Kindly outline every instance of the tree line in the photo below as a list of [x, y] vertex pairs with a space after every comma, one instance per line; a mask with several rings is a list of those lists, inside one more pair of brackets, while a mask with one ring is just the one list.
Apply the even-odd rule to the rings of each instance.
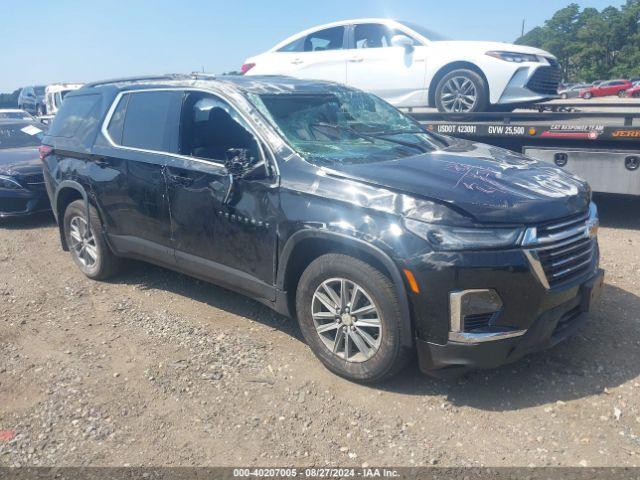
[[594, 8], [580, 8], [578, 4], [573, 3], [557, 11], [543, 26], [535, 28], [516, 40], [517, 44], [533, 46], [549, 51], [557, 57], [560, 63], [565, 81], [588, 82], [618, 78], [627, 78], [640, 77], [640, 0], [627, 0], [621, 8], [608, 7], [600, 11]]
[[0, 108], [17, 108], [17, 103], [20, 90], [18, 89], [11, 93], [0, 93]]

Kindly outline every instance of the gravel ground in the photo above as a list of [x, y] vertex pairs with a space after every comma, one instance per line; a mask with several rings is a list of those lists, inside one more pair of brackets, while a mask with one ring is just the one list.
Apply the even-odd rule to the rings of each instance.
[[544, 466], [549, 465], [640, 466], [640, 200], [607, 197], [599, 199], [604, 226], [601, 231], [602, 263], [608, 274], [602, 301], [583, 332], [553, 349], [496, 370], [470, 373], [460, 379], [445, 381], [422, 376], [414, 365], [394, 380], [371, 388], [344, 381], [325, 370], [303, 343], [297, 326], [253, 301], [214, 286], [155, 267], [133, 262], [124, 274], [105, 284], [85, 279], [59, 245], [56, 228], [50, 216], [0, 224], [0, 466], [217, 465], [231, 466], [340, 465]]

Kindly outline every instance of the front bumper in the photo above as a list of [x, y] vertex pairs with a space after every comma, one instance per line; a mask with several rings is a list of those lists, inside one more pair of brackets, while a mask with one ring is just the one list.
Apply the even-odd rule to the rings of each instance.
[[559, 68], [550, 64], [534, 67], [522, 67], [517, 70], [511, 78], [501, 95], [497, 103], [500, 105], [519, 105], [532, 103], [550, 99], [559, 98], [558, 91], [561, 75]]
[[0, 218], [5, 218], [20, 217], [51, 210], [49, 199], [44, 188], [40, 191], [34, 191], [25, 189], [21, 190], [5, 190], [0, 192]]
[[417, 349], [421, 371], [426, 372], [450, 368], [484, 369], [493, 368], [516, 361], [530, 353], [552, 347], [573, 334], [586, 322], [588, 313], [601, 292], [605, 273], [599, 268], [594, 274], [575, 289], [576, 294], [538, 316], [524, 334], [516, 337], [495, 340], [479, 343], [459, 343], [450, 341], [443, 345], [417, 339]]

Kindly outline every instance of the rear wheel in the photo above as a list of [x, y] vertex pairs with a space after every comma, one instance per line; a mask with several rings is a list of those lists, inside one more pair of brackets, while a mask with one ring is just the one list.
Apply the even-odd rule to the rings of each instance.
[[64, 215], [64, 234], [72, 257], [77, 266], [87, 277], [97, 280], [105, 279], [111, 276], [118, 270], [119, 260], [111, 251], [106, 243], [97, 211], [93, 206], [89, 206], [89, 218], [88, 220], [84, 201], [77, 200], [69, 204]]
[[568, 97], [567, 93], [562, 93], [561, 95], [561, 99], [565, 99], [564, 100], [568, 99]]
[[478, 112], [485, 112], [488, 106], [488, 88], [483, 78], [477, 73], [468, 69], [459, 69], [448, 73], [439, 81], [436, 87], [435, 98], [436, 107], [441, 112], [453, 112], [457, 113]]
[[306, 341], [314, 353], [330, 371], [351, 380], [361, 382], [376, 382], [395, 374], [404, 366], [409, 356], [409, 351], [401, 345], [400, 307], [393, 284], [383, 273], [363, 261], [341, 254], [326, 254], [313, 261], [303, 273], [298, 286], [296, 298], [296, 307], [299, 324]]

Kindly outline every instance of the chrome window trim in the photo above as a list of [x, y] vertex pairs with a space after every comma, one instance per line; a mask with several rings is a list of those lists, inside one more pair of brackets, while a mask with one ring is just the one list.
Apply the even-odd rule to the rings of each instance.
[[[268, 161], [274, 166], [276, 175], [279, 175], [279, 169], [276, 158], [268, 143], [264, 140], [263, 136], [258, 133], [249, 120], [228, 98], [216, 91], [201, 88], [187, 87], [162, 87], [160, 88], [152, 88], [125, 90], [118, 93], [109, 108], [101, 127], [101, 132], [108, 142], [111, 147], [124, 150], [167, 156], [184, 160], [192, 161], [208, 165], [218, 166], [224, 168], [224, 163], [213, 160], [204, 159], [170, 152], [145, 149], [120, 145], [113, 140], [108, 131], [108, 127], [118, 105], [123, 96], [129, 94], [164, 91], [200, 92], [212, 95], [218, 97], [229, 105], [245, 122], [251, 133], [258, 141], [258, 148], [263, 161]], [[269, 161], [262, 147], [263, 143], [267, 148], [271, 158]]]

